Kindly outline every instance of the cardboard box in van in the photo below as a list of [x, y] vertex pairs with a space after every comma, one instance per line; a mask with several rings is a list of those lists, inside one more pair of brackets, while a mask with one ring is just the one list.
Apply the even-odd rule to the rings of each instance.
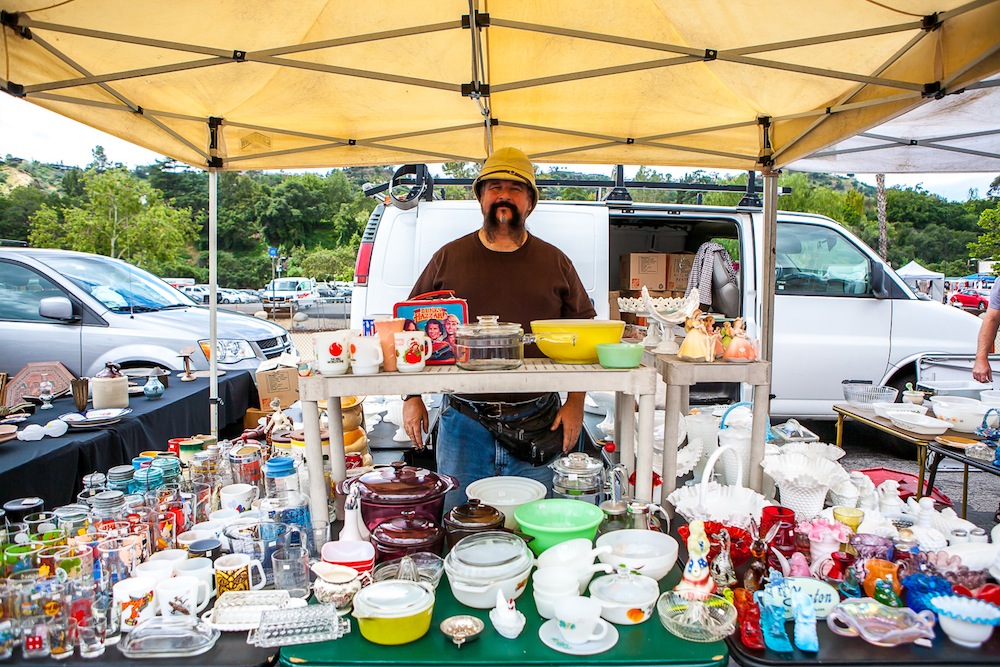
[[273, 398], [278, 398], [282, 407], [287, 407], [299, 399], [298, 378], [297, 368], [277, 364], [275, 360], [270, 360], [261, 364], [256, 373], [255, 378], [261, 407], [267, 411]]
[[666, 290], [668, 255], [663, 253], [629, 253], [621, 256], [621, 288], [628, 290], [639, 290], [644, 286], [649, 290]]
[[683, 293], [686, 289], [693, 264], [694, 255], [689, 253], [681, 253], [677, 254], [670, 254], [668, 264], [666, 280], [666, 291], [679, 291]]

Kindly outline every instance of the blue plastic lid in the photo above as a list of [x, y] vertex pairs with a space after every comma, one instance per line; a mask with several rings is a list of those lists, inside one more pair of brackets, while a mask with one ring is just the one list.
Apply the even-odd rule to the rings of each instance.
[[295, 474], [295, 465], [293, 457], [287, 456], [271, 457], [263, 466], [263, 471], [266, 477], [274, 478], [287, 476]]

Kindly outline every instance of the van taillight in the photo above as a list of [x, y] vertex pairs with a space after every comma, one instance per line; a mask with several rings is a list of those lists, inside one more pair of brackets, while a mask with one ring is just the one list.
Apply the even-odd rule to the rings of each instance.
[[356, 262], [354, 283], [358, 285], [366, 285], [368, 280], [373, 244], [372, 240], [360, 244]]

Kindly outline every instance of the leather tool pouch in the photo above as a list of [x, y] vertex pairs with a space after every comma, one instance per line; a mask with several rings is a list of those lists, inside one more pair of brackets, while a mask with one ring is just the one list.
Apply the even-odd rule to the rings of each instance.
[[496, 437], [499, 442], [517, 459], [528, 462], [535, 466], [545, 465], [562, 452], [563, 430], [561, 426], [555, 430], [550, 429], [562, 404], [557, 393], [539, 400], [545, 401], [538, 411], [525, 417], [506, 417], [492, 415], [490, 408], [494, 408], [497, 404], [486, 404], [482, 407], [460, 400], [452, 400], [452, 405], [460, 412], [477, 420]]

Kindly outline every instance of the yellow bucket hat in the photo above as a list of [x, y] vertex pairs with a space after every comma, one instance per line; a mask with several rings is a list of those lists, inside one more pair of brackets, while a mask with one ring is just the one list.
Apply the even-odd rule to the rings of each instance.
[[487, 180], [499, 180], [520, 181], [529, 184], [534, 196], [534, 205], [539, 201], [540, 194], [536, 185], [533, 166], [526, 153], [517, 148], [508, 147], [495, 150], [486, 160], [480, 173], [473, 183], [474, 190], [476, 197], [480, 199], [481, 183]]

